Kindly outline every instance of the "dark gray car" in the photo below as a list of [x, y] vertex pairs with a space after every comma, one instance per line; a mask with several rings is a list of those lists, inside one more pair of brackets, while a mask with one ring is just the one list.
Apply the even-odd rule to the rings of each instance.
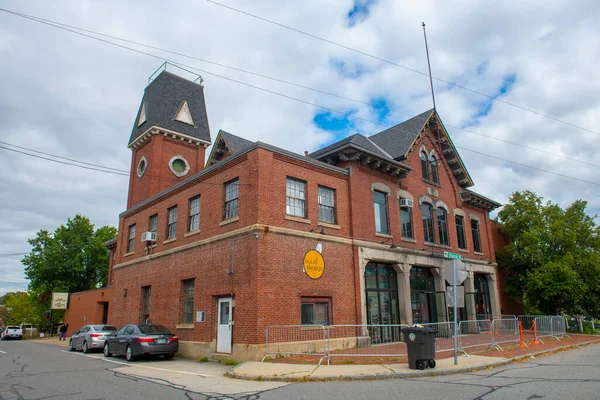
[[105, 339], [110, 333], [118, 331], [116, 327], [111, 325], [97, 324], [99, 325], [85, 325], [78, 331], [73, 334], [69, 341], [69, 350], [72, 351], [81, 349], [83, 353], [87, 353], [92, 350], [103, 350]]
[[129, 324], [125, 326], [118, 331], [107, 336], [104, 346], [104, 356], [109, 357], [115, 355], [124, 355], [127, 361], [132, 361], [137, 357], [143, 355], [161, 355], [167, 360], [172, 359], [179, 349], [179, 342], [177, 336], [170, 332], [166, 327], [159, 325], [144, 324], [140, 325]]

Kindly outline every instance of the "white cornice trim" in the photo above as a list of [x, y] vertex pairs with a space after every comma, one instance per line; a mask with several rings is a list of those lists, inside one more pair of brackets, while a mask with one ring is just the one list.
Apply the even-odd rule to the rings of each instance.
[[190, 144], [193, 143], [197, 145], [203, 144], [205, 148], [212, 144], [211, 143], [201, 139], [195, 138], [191, 136], [154, 125], [145, 131], [129, 144], [127, 148], [134, 148], [146, 140], [152, 135], [163, 133], [166, 136], [171, 136], [176, 139], [180, 139], [182, 141], [188, 141]]

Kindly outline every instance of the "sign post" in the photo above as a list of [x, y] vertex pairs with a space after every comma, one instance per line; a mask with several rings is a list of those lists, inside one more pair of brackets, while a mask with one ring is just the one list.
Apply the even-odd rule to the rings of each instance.
[[462, 260], [463, 259], [462, 255], [457, 254], [449, 252], [444, 252], [444, 257], [452, 259], [453, 263], [453, 281], [452, 283], [453, 287], [454, 305], [453, 310], [454, 308], [454, 365], [458, 365], [458, 320], [457, 313], [458, 315], [457, 302], [457, 269], [456, 260]]

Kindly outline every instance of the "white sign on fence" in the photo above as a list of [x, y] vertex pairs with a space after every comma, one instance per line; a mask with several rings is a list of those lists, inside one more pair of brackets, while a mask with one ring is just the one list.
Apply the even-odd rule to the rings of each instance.
[[[464, 294], [464, 286], [457, 286], [457, 307], [462, 308], [460, 307], [465, 307]], [[447, 286], [446, 291], [446, 299], [447, 307], [454, 307], [454, 303], [453, 286]]]

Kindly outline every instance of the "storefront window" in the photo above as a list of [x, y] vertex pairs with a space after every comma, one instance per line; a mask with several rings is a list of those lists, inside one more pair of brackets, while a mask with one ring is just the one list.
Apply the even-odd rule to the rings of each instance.
[[479, 274], [475, 273], [474, 276], [475, 298], [475, 308], [477, 319], [487, 319], [492, 316], [491, 302], [490, 295], [488, 280], [486, 274]]
[[411, 300], [412, 308], [413, 323], [426, 323], [437, 322], [434, 279], [432, 273], [428, 268], [412, 267], [410, 273]]
[[[396, 325], [400, 323], [398, 301], [397, 278], [396, 273], [392, 267], [388, 264], [368, 263], [366, 269], [365, 274], [367, 302], [367, 323], [370, 325]], [[399, 327], [370, 327], [371, 340], [377, 343], [396, 341], [400, 340], [400, 332]]]

